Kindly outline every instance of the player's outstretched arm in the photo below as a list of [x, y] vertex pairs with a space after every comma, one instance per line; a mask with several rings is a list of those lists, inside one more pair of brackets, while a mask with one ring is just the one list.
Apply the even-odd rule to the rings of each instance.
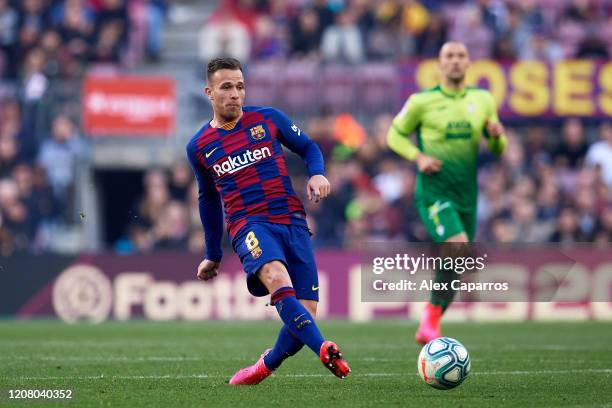
[[199, 190], [198, 198], [200, 218], [204, 229], [206, 249], [205, 259], [198, 267], [197, 275], [199, 279], [207, 280], [216, 276], [222, 256], [222, 250], [221, 243], [223, 232], [223, 213], [221, 199], [219, 194], [210, 175], [197, 159], [197, 150], [191, 142], [187, 147], [187, 155], [191, 166], [195, 175]]

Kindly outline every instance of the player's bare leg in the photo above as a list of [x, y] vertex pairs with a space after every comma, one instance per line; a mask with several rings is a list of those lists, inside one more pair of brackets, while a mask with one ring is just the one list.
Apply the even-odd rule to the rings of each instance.
[[[442, 336], [440, 322], [443, 314], [446, 308], [451, 303], [454, 296], [454, 290], [448, 289], [436, 294], [436, 297], [443, 299], [442, 304], [436, 304], [440, 302], [428, 302], [422, 314], [419, 326], [415, 335], [415, 340], [421, 344], [425, 344], [434, 339]], [[443, 248], [452, 252], [451, 256], [456, 253], [463, 253], [469, 241], [466, 233], [462, 232], [448, 238], [443, 244]]]

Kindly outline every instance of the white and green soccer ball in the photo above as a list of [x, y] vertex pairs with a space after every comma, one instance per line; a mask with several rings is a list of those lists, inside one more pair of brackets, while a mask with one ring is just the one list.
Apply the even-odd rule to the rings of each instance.
[[433, 387], [439, 389], [447, 390], [455, 387], [462, 383], [469, 374], [471, 364], [469, 354], [467, 350], [461, 343], [454, 339], [447, 337], [440, 337], [429, 342], [423, 347], [419, 355], [417, 364], [419, 373], [424, 382]]

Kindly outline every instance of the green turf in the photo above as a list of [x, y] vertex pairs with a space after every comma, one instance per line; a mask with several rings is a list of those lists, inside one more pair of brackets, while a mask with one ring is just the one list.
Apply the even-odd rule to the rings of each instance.
[[[235, 370], [254, 361], [274, 339], [279, 324], [275, 322], [253, 322], [155, 323], [145, 322], [111, 323], [100, 325], [66, 325], [56, 322], [0, 322], [0, 406], [145, 407], [265, 407], [275, 406], [308, 407], [467, 407], [480, 406], [511, 407], [612, 406], [612, 324], [590, 322], [574, 323], [446, 324], [446, 334], [462, 341], [471, 353], [472, 372], [464, 384], [451, 391], [438, 391], [424, 384], [416, 374], [416, 359], [419, 349], [411, 340], [414, 326], [399, 321], [359, 324], [329, 321], [321, 324], [323, 333], [340, 344], [353, 369], [351, 376], [343, 381], [336, 379], [320, 363], [310, 350], [305, 349], [296, 357], [285, 362], [274, 377], [255, 387], [231, 387], [226, 383]], [[75, 394], [70, 402], [46, 401], [8, 401], [7, 390], [11, 388], [30, 389], [73, 389]]]

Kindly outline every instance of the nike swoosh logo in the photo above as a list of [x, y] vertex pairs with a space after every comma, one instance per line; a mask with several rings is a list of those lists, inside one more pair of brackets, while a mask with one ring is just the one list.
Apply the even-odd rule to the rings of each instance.
[[296, 322], [302, 317], [306, 314], [304, 313], [301, 314], [295, 318], [294, 317], [294, 322]]
[[315, 287], [316, 286], [312, 285], [312, 291], [316, 291], [319, 290], [319, 286]]
[[205, 157], [208, 158], [219, 148], [217, 147], [216, 147], [210, 151], [206, 153], [205, 152]]

